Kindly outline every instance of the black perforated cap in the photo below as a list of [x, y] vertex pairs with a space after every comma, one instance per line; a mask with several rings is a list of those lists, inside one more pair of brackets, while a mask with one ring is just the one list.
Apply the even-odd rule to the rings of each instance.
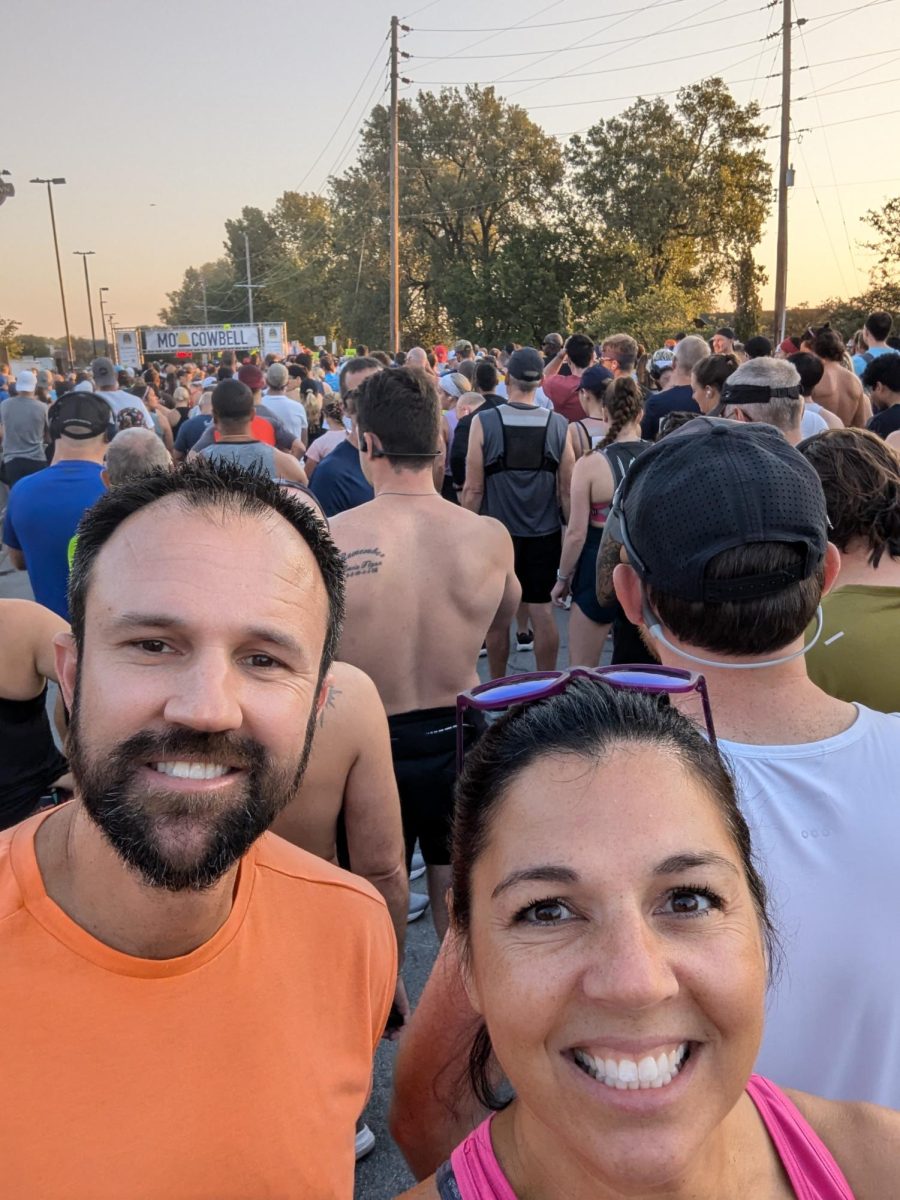
[[[720, 602], [770, 595], [814, 574], [824, 560], [828, 522], [824, 493], [817, 473], [775, 427], [703, 417], [693, 420], [642, 454], [630, 467], [616, 500], [624, 543], [631, 562], [643, 580], [662, 593], [690, 601]], [[803, 551], [795, 569], [728, 580], [706, 580], [709, 561], [724, 551], [744, 544], [789, 543]]]

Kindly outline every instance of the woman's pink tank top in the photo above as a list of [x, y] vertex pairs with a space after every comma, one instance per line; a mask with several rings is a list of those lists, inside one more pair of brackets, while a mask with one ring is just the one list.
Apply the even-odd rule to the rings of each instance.
[[[850, 1186], [830, 1153], [796, 1107], [778, 1087], [762, 1076], [751, 1076], [746, 1089], [754, 1103], [775, 1147], [798, 1200], [855, 1200]], [[493, 1116], [481, 1123], [453, 1152], [450, 1159], [437, 1173], [436, 1182], [441, 1200], [517, 1200], [498, 1162], [491, 1143], [490, 1128]]]

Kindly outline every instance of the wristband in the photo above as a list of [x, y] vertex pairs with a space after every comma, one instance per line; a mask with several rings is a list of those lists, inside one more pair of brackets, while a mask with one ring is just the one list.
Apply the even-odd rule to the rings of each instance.
[[558, 582], [566, 582], [570, 579], [570, 575], [566, 575], [562, 574], [558, 569], [556, 573], [556, 578]]

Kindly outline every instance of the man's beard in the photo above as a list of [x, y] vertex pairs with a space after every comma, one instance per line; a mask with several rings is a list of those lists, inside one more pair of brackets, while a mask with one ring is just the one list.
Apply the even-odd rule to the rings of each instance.
[[[161, 733], [141, 731], [92, 759], [86, 749], [79, 728], [77, 690], [66, 749], [83, 807], [121, 859], [150, 886], [174, 892], [208, 890], [241, 858], [291, 800], [306, 770], [316, 721], [315, 706], [310, 716], [302, 751], [294, 769], [276, 767], [262, 745], [252, 739], [175, 727]], [[242, 778], [231, 791], [219, 790], [188, 795], [164, 788], [166, 776], [160, 774], [160, 790], [136, 782], [139, 768], [161, 760], [177, 761], [187, 759], [227, 763], [242, 770]]]

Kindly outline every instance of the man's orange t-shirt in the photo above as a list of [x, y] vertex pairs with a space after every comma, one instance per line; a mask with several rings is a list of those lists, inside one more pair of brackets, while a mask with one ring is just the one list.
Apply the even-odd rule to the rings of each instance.
[[0, 1073], [3, 1077], [0, 1128], [0, 1195], [17, 1200], [323, 1200], [352, 1197], [354, 1178], [354, 1129], [369, 1092], [373, 1053], [386, 1022], [396, 979], [396, 943], [385, 904], [367, 883], [267, 833], [242, 860], [232, 911], [216, 935], [190, 955], [153, 961], [125, 955], [101, 943], [72, 921], [46, 894], [34, 851], [34, 834], [44, 814], [0, 834]]

